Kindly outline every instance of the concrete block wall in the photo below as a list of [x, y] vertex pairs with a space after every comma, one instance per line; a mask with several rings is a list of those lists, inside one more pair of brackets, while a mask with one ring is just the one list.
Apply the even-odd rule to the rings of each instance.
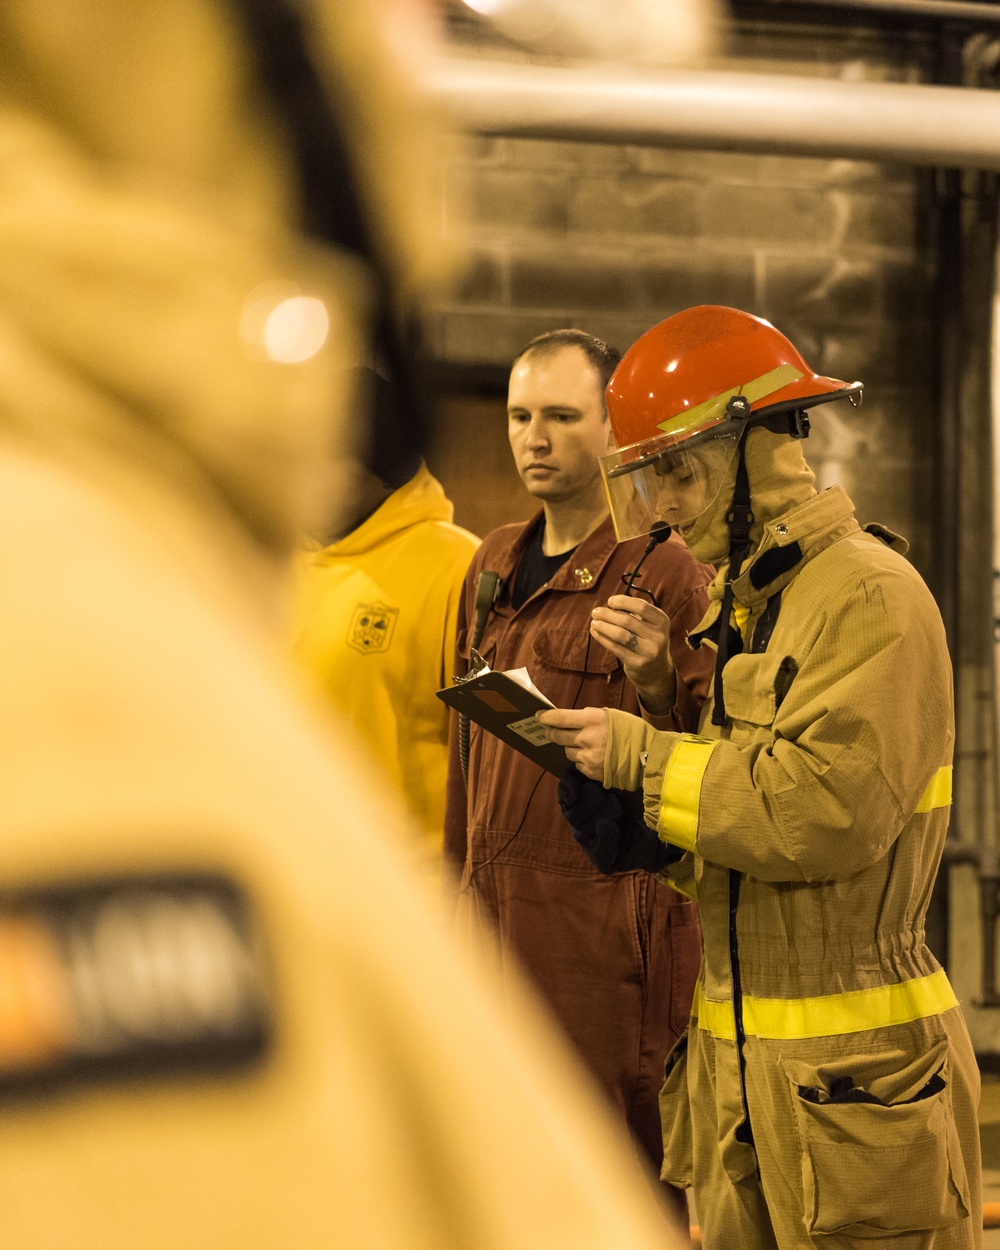
[[[839, 479], [854, 497], [863, 520], [878, 520], [908, 534], [915, 563], [926, 570], [929, 558], [928, 518], [919, 490], [927, 478], [934, 381], [934, 336], [931, 324], [931, 263], [925, 243], [925, 173], [911, 168], [852, 161], [503, 138], [455, 139], [444, 173], [446, 225], [470, 257], [457, 289], [428, 311], [427, 330], [433, 356], [445, 364], [504, 367], [532, 335], [561, 325], [577, 325], [624, 349], [651, 324], [695, 303], [727, 303], [767, 317], [791, 338], [816, 371], [867, 383], [866, 401], [856, 413], [845, 403], [817, 414], [807, 451], [823, 487]], [[878, 78], [919, 78], [926, 72], [924, 44], [848, 31], [753, 29], [738, 33], [722, 64], [747, 69]], [[492, 503], [474, 480], [475, 455], [500, 463], [507, 456], [502, 401], [489, 419], [481, 409], [471, 428], [454, 396], [447, 403], [437, 464], [455, 498], [460, 521], [483, 529], [527, 511], [512, 474], [491, 481]]]

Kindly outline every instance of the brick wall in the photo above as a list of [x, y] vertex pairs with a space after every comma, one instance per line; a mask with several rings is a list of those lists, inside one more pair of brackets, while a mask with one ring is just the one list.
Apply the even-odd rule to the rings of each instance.
[[[929, 478], [929, 434], [934, 412], [934, 345], [930, 293], [932, 270], [926, 240], [926, 174], [909, 167], [838, 160], [483, 137], [455, 139], [444, 174], [446, 226], [468, 249], [469, 266], [458, 289], [428, 312], [428, 332], [434, 357], [451, 365], [505, 366], [530, 336], [561, 325], [578, 325], [623, 349], [654, 322], [693, 303], [728, 303], [766, 317], [790, 337], [817, 371], [867, 383], [866, 403], [857, 412], [844, 403], [817, 413], [807, 451], [822, 487], [839, 479], [855, 499], [862, 520], [879, 520], [908, 534], [915, 563], [926, 571], [931, 545], [923, 493]], [[859, 78], [918, 79], [926, 75], [927, 45], [914, 37], [809, 28], [743, 27], [717, 66]], [[474, 413], [453, 395], [443, 409], [442, 437], [433, 461], [456, 501], [459, 520], [479, 531], [531, 512], [508, 462], [502, 400], [480, 399]], [[486, 491], [476, 465], [491, 465]]]

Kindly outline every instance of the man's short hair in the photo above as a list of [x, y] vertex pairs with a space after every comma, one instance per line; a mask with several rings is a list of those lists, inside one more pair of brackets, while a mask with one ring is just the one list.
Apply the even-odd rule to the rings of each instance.
[[621, 359], [621, 353], [602, 340], [579, 329], [568, 328], [550, 331], [535, 337], [519, 352], [512, 363], [512, 367], [525, 357], [552, 354], [569, 347], [577, 347], [582, 350], [598, 374], [602, 396], [610, 378]]

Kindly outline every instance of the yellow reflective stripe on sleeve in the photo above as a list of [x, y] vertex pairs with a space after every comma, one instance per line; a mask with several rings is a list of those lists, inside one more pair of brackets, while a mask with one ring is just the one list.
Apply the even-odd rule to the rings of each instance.
[[680, 737], [668, 760], [661, 794], [658, 831], [662, 837], [685, 850], [691, 851], [695, 849], [702, 781], [712, 753], [720, 742], [686, 734]]
[[927, 786], [916, 808], [916, 813], [925, 813], [937, 808], [950, 807], [952, 800], [952, 782], [953, 770], [951, 765], [938, 769]]
[[[940, 970], [933, 974], [901, 983], [839, 994], [798, 999], [743, 998], [743, 1023], [746, 1036], [783, 1040], [796, 1040], [854, 1033], [897, 1025], [945, 1012], [957, 1005], [957, 999], [944, 971]], [[732, 1003], [705, 1000], [699, 985], [691, 1014], [697, 1017], [698, 1026], [721, 1040], [735, 1040], [735, 1023]]]
[[657, 427], [671, 434], [680, 434], [696, 429], [724, 413], [729, 400], [739, 394], [752, 403], [769, 395], [804, 376], [801, 371], [786, 363], [740, 386], [734, 387], [681, 413], [672, 416], [659, 423]]

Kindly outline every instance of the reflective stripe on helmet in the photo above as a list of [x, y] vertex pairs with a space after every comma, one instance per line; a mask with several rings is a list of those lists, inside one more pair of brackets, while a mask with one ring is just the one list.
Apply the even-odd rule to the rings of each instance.
[[927, 786], [915, 810], [918, 813], [925, 813], [935, 809], [950, 806], [952, 801], [952, 766], [948, 765], [938, 769]]
[[694, 430], [723, 415], [730, 400], [738, 395], [746, 398], [751, 404], [804, 377], [802, 371], [789, 364], [784, 364], [739, 386], [730, 389], [713, 398], [665, 419], [657, 424], [657, 428], [672, 434], [681, 434]]
[[[779, 1040], [794, 1040], [855, 1033], [902, 1024], [944, 1012], [958, 1005], [957, 999], [943, 969], [929, 975], [895, 984], [836, 994], [794, 999], [761, 998], [743, 995], [743, 1016], [744, 1035]], [[732, 1001], [707, 1000], [699, 983], [695, 991], [691, 1015], [698, 1027], [720, 1040], [735, 1041], [736, 1033]]]
[[658, 832], [662, 838], [685, 850], [694, 851], [696, 842], [701, 786], [711, 754], [719, 744], [719, 740], [712, 740], [686, 734], [680, 737], [668, 760], [661, 794]]

